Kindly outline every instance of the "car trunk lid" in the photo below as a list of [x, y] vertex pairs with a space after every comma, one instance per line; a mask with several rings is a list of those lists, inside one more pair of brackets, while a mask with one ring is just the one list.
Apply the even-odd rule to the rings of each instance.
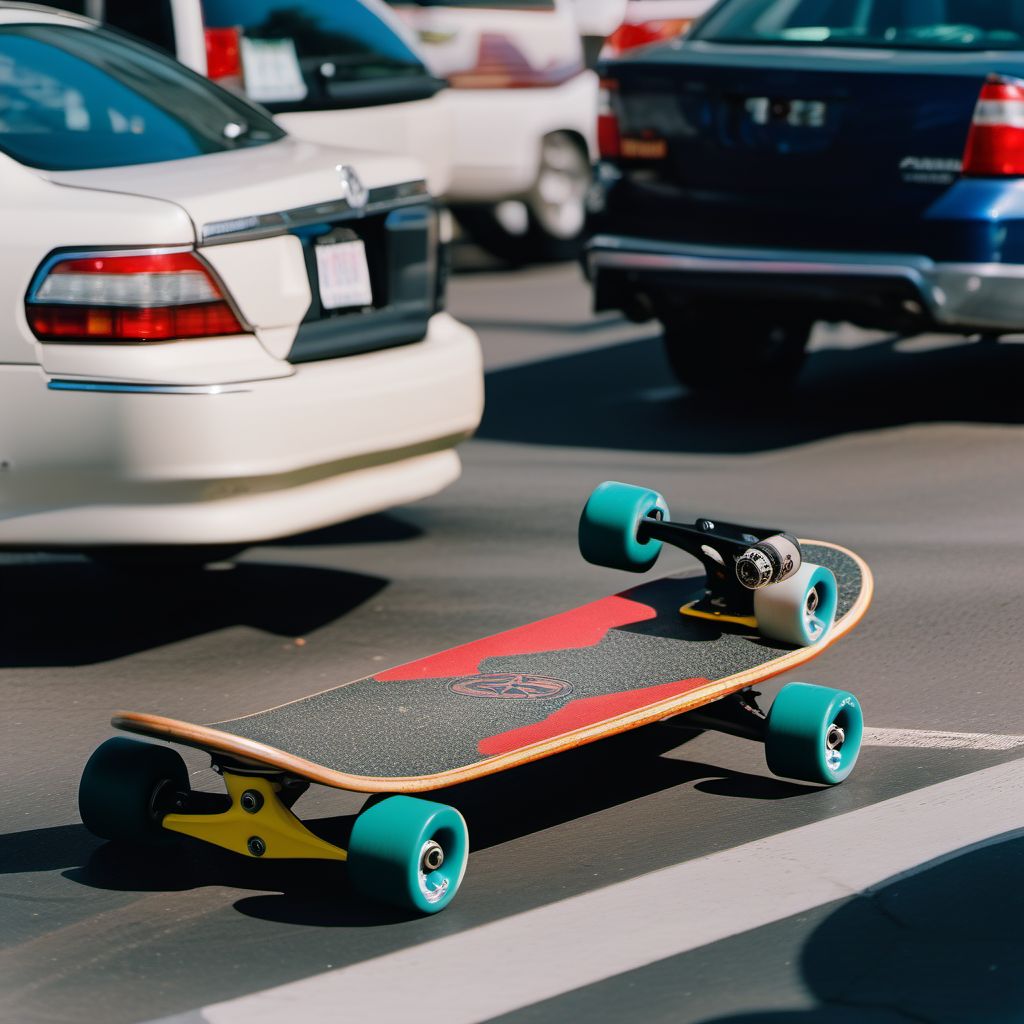
[[[436, 302], [433, 209], [417, 163], [404, 158], [351, 152], [289, 138], [260, 148], [258, 161], [250, 149], [164, 163], [70, 172], [38, 172], [54, 182], [69, 187], [146, 196], [172, 202], [185, 211], [193, 223], [196, 244], [222, 280], [247, 323], [256, 329], [274, 354], [297, 361], [327, 358], [421, 339]], [[349, 305], [344, 298], [353, 281], [340, 281], [342, 298], [332, 301], [324, 289], [340, 287], [337, 278], [353, 260], [365, 258], [366, 272], [353, 271], [355, 278], [369, 276], [370, 302]], [[329, 264], [318, 247], [354, 242], [343, 252]]]
[[171, 201], [186, 210], [195, 226], [197, 242], [207, 241], [211, 225], [223, 227], [235, 221], [236, 228], [287, 210], [346, 200], [350, 197], [351, 179], [341, 170], [347, 166], [358, 167], [357, 179], [368, 191], [423, 178], [418, 164], [408, 159], [335, 149], [289, 137], [258, 148], [259, 160], [252, 159], [252, 150], [236, 150], [169, 162], [78, 171], [39, 171], [48, 179], [65, 186], [139, 195]]
[[994, 71], [992, 55], [725, 45], [697, 41], [674, 47], [664, 47], [610, 68], [617, 86], [623, 170], [640, 191], [693, 204], [698, 222], [708, 228], [717, 222], [719, 238], [745, 234], [749, 242], [777, 241], [782, 217], [799, 235], [801, 225], [814, 225], [819, 236], [823, 217], [840, 228], [835, 244], [849, 244], [870, 223], [910, 222], [958, 177], [972, 115], [987, 74]]

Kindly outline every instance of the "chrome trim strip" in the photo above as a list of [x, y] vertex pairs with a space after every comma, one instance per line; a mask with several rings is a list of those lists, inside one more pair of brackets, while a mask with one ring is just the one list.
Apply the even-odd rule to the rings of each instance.
[[178, 385], [157, 385], [111, 382], [100, 382], [58, 379], [51, 379], [47, 384], [48, 390], [63, 391], [138, 394], [210, 395], [248, 393], [250, 389], [239, 385], [210, 385], [200, 386]]
[[213, 222], [203, 225], [201, 233], [201, 245], [216, 245], [283, 235], [296, 228], [325, 221], [335, 222], [339, 220], [361, 218], [369, 214], [420, 202], [429, 195], [425, 180], [417, 180], [394, 185], [371, 189], [366, 204], [361, 207], [354, 207], [344, 198], [278, 212]]

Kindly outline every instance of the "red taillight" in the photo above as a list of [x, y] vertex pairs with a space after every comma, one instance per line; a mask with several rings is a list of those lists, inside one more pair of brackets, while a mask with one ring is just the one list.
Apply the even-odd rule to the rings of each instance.
[[619, 157], [621, 150], [621, 142], [618, 118], [615, 106], [615, 98], [618, 88], [618, 82], [613, 79], [603, 79], [600, 84], [598, 107], [598, 116], [597, 133], [599, 154], [603, 158], [613, 159]]
[[236, 26], [226, 28], [205, 28], [205, 37], [207, 64], [207, 75], [210, 79], [217, 80], [228, 78], [240, 78], [242, 73], [240, 46], [241, 32]]
[[962, 174], [974, 176], [1024, 176], [1024, 80], [997, 75], [989, 75], [982, 89], [975, 108], [963, 158]]
[[126, 341], [155, 341], [237, 334], [245, 332], [212, 274], [193, 252], [183, 252], [74, 256], [55, 261], [33, 287], [26, 301], [28, 321], [39, 340]]
[[674, 38], [682, 34], [688, 29], [692, 19], [677, 19], [652, 20], [638, 23], [624, 23], [606, 40], [601, 56], [606, 59], [617, 57], [638, 47]]
[[567, 81], [582, 71], [582, 64], [577, 61], [555, 63], [543, 68], [535, 68], [511, 39], [501, 33], [487, 33], [481, 34], [476, 64], [473, 68], [449, 76], [449, 85], [455, 88], [470, 88], [479, 89], [553, 87]]

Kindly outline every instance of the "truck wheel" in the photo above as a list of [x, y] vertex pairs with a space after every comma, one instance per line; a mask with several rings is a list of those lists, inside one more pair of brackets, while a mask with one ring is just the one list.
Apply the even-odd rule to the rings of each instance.
[[757, 408], [772, 401], [775, 394], [793, 384], [803, 364], [806, 346], [813, 322], [780, 311], [760, 310], [740, 315], [722, 306], [659, 313], [664, 327], [663, 341], [670, 367], [680, 384], [694, 393], [727, 397], [741, 407]]

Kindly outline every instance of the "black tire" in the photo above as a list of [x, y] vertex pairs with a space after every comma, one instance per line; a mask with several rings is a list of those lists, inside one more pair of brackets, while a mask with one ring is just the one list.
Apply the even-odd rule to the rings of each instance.
[[162, 817], [173, 807], [175, 794], [189, 791], [188, 771], [181, 756], [170, 748], [119, 737], [108, 740], [96, 749], [85, 766], [79, 788], [79, 812], [85, 827], [98, 838], [129, 843], [160, 843], [171, 836], [161, 828]]
[[785, 310], [757, 308], [739, 313], [726, 307], [714, 306], [660, 312], [664, 329], [663, 340], [667, 359], [679, 383], [697, 394], [728, 395], [740, 405], [771, 401], [774, 394], [792, 387], [804, 362], [806, 345], [814, 322]]
[[[527, 195], [511, 201], [521, 203], [527, 212], [522, 231], [512, 231], [503, 221], [498, 207], [487, 205], [453, 206], [453, 213], [475, 242], [493, 256], [514, 265], [572, 260], [580, 255], [585, 217], [586, 195], [591, 183], [589, 155], [583, 143], [568, 132], [554, 132], [542, 139], [537, 180]], [[553, 182], [555, 196], [564, 191], [562, 201], [552, 197]]]

